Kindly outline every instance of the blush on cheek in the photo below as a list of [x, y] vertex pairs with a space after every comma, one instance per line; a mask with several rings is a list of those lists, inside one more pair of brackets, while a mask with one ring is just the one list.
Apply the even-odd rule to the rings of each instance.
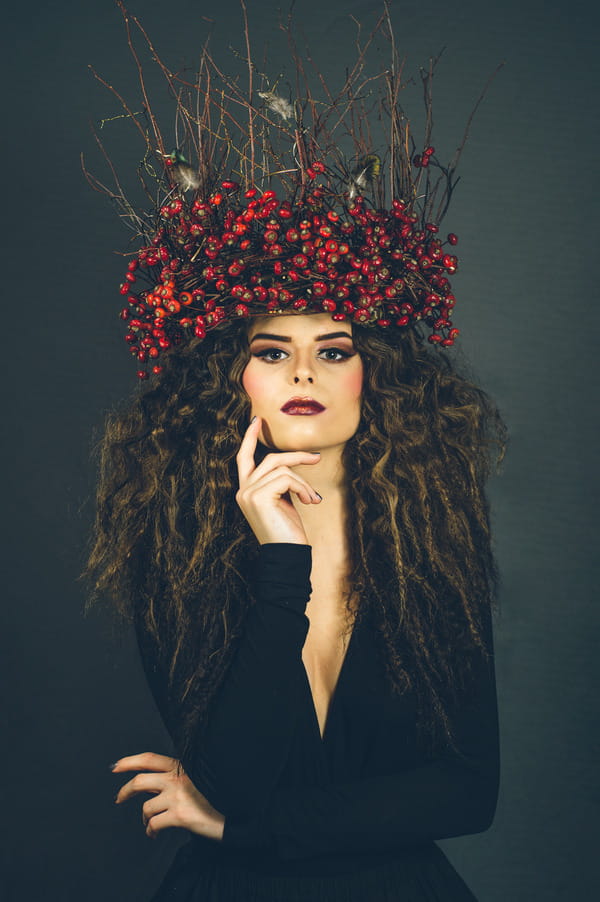
[[250, 398], [252, 400], [260, 394], [261, 384], [262, 380], [253, 372], [251, 367], [247, 366], [242, 375], [242, 384], [244, 389]]
[[361, 366], [347, 373], [344, 378], [342, 384], [344, 390], [349, 396], [360, 397], [362, 393], [363, 377], [363, 368]]

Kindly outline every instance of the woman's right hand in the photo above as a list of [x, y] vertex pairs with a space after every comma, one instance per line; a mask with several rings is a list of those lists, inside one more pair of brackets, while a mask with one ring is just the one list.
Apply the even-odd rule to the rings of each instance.
[[238, 470], [239, 484], [236, 500], [259, 543], [281, 543], [308, 544], [302, 521], [290, 500], [286, 496], [288, 492], [296, 494], [303, 504], [320, 503], [321, 498], [307, 482], [292, 471], [295, 466], [317, 463], [321, 459], [319, 454], [305, 451], [268, 453], [257, 467], [254, 458], [262, 419], [256, 417], [249, 425], [236, 458]]

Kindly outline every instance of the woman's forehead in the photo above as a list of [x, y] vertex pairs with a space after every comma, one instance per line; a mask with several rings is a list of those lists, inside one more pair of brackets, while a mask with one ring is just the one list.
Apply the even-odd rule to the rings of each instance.
[[326, 313], [271, 314], [252, 317], [248, 327], [248, 337], [252, 338], [257, 332], [273, 334], [300, 335], [306, 336], [312, 334], [316, 335], [331, 333], [345, 333], [352, 337], [352, 326], [350, 322], [344, 321], [334, 321], [331, 314]]

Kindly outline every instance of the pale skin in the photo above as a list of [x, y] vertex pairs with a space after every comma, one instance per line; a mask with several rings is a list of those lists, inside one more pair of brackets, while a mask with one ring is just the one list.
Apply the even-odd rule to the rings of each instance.
[[[310, 625], [302, 656], [312, 693], [319, 729], [323, 736], [329, 707], [348, 644], [347, 611], [343, 594], [348, 570], [345, 483], [342, 461], [343, 448], [359, 427], [363, 364], [353, 345], [351, 324], [332, 321], [330, 314], [259, 316], [251, 321], [248, 334], [251, 357], [241, 380], [252, 404], [251, 418], [236, 458], [239, 482], [236, 500], [260, 544], [281, 542], [312, 545], [311, 596], [306, 612]], [[120, 759], [112, 768], [114, 773], [139, 772], [121, 788], [115, 800], [118, 804], [141, 792], [152, 794], [141, 808], [147, 836], [154, 837], [165, 827], [179, 827], [215, 840], [222, 840], [225, 818], [202, 795], [183, 771], [177, 775], [177, 759], [149, 752]], [[291, 415], [280, 410], [292, 398], [312, 398], [326, 409], [316, 415]], [[257, 467], [254, 456], [259, 442], [272, 449]]]

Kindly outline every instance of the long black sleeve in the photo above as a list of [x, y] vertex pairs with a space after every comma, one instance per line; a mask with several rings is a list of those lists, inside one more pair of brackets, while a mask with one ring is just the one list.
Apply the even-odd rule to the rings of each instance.
[[[270, 793], [285, 762], [295, 726], [298, 701], [305, 677], [301, 656], [310, 623], [304, 612], [310, 596], [311, 546], [286, 543], [261, 545], [254, 573], [256, 603], [247, 614], [244, 632], [224, 682], [212, 704], [209, 722], [197, 737], [197, 751], [192, 762], [184, 762], [189, 776], [197, 787], [219, 811], [229, 816], [254, 810]], [[136, 631], [144, 670], [161, 716], [175, 744], [178, 725], [176, 706], [169, 694], [165, 667], [159, 664], [156, 649], [145, 631], [142, 619], [136, 619]]]
[[293, 734], [305, 676], [301, 655], [310, 623], [304, 612], [310, 596], [311, 546], [275, 542], [261, 546], [255, 574], [256, 603], [248, 614], [243, 635], [224, 683], [215, 698], [209, 723], [198, 738], [199, 747], [193, 781], [217, 809], [228, 816], [253, 810], [269, 796], [285, 763]]

